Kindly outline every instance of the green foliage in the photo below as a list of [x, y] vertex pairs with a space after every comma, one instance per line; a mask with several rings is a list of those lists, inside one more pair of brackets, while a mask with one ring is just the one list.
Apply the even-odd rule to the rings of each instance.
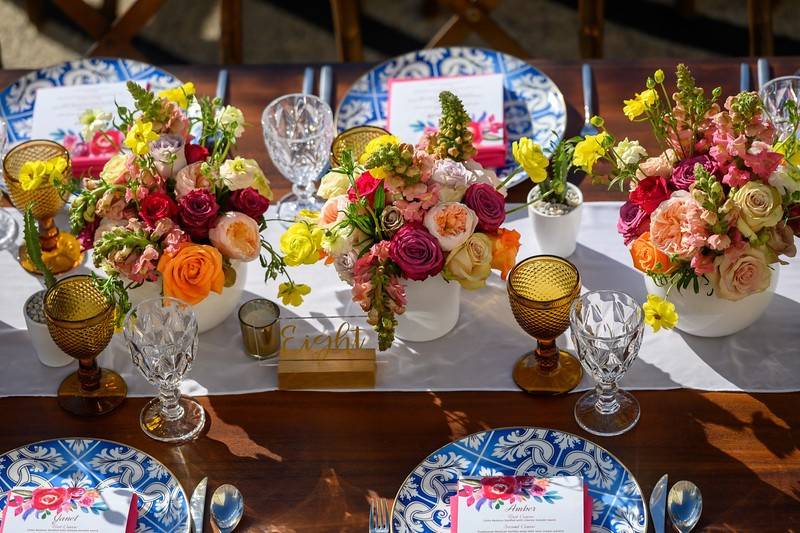
[[678, 269], [668, 274], [649, 271], [646, 274], [651, 277], [658, 287], [666, 287], [667, 296], [671, 289], [675, 287], [681, 292], [690, 287], [696, 293], [700, 293], [701, 287], [709, 297], [713, 294], [713, 286], [708, 278], [704, 275], [698, 276], [689, 263], [683, 263]]
[[163, 123], [168, 119], [168, 115], [162, 104], [161, 100], [152, 92], [146, 89], [133, 81], [128, 81], [126, 86], [134, 101], [136, 110], [131, 110], [124, 106], [117, 105], [117, 115], [120, 121], [115, 123], [115, 127], [125, 133], [133, 124], [136, 119], [135, 111], [139, 110], [144, 121]]
[[32, 211], [32, 204], [29, 204], [24, 211], [24, 224], [23, 228], [24, 234], [24, 239], [28, 255], [31, 261], [38, 271], [44, 275], [45, 285], [48, 289], [54, 285], [56, 281], [55, 277], [44, 262], [42, 257], [42, 253], [37, 224]]
[[91, 275], [94, 283], [97, 288], [115, 308], [115, 325], [118, 330], [123, 326], [125, 317], [132, 307], [128, 294], [128, 290], [139, 285], [132, 282], [127, 285], [117, 276], [112, 276], [107, 278], [98, 276], [93, 271]]
[[556, 203], [564, 204], [566, 200], [567, 180], [569, 173], [573, 166], [572, 163], [575, 145], [583, 139], [578, 136], [558, 142], [553, 148], [548, 176], [544, 181], [539, 184], [541, 195], [539, 199]]
[[367, 169], [382, 168], [401, 177], [404, 181], [406, 185], [412, 185], [419, 182], [421, 177], [420, 169], [413, 165], [414, 148], [412, 145], [403, 143], [398, 145], [394, 144], [384, 144], [374, 153], [369, 157], [365, 164]]

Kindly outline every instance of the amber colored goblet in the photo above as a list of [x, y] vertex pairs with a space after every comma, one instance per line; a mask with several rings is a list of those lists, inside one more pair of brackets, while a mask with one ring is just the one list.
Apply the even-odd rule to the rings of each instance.
[[44, 297], [44, 310], [50, 335], [58, 346], [66, 353], [79, 360], [79, 367], [76, 373], [70, 375], [61, 384], [58, 391], [58, 404], [67, 411], [77, 415], [88, 416], [104, 414], [116, 408], [126, 397], [127, 385], [120, 375], [110, 370], [98, 368], [96, 358], [108, 344], [114, 332], [115, 308], [97, 288], [91, 276], [77, 275], [61, 279], [47, 291]]
[[517, 322], [527, 333], [537, 339], [537, 346], [534, 351], [523, 356], [515, 365], [513, 376], [518, 386], [529, 393], [552, 394], [565, 393], [577, 386], [583, 376], [580, 362], [572, 354], [558, 348], [555, 341], [569, 327], [569, 313], [571, 304], [580, 293], [581, 285], [579, 272], [573, 264], [560, 257], [544, 255], [527, 258], [518, 263], [509, 274], [507, 288], [512, 311]]
[[339, 165], [341, 156], [347, 149], [351, 150], [356, 161], [364, 151], [368, 143], [372, 140], [383, 135], [389, 135], [388, 131], [379, 127], [373, 126], [357, 126], [344, 131], [334, 138], [331, 148], [331, 160], [334, 165]]
[[[14, 147], [6, 155], [3, 161], [4, 174], [12, 202], [17, 209], [24, 211], [30, 204], [39, 227], [39, 239], [42, 251], [42, 259], [53, 274], [64, 273], [78, 266], [82, 261], [83, 257], [80, 244], [74, 236], [66, 232], [60, 232], [54, 221], [54, 217], [65, 204], [66, 200], [58, 189], [49, 183], [44, 183], [35, 189], [24, 191], [18, 177], [25, 162], [36, 160], [46, 160], [59, 156], [65, 156], [69, 162], [69, 153], [61, 144], [47, 140], [30, 140]], [[32, 273], [40, 273], [29, 257], [24, 242], [19, 248], [19, 261], [26, 270]]]

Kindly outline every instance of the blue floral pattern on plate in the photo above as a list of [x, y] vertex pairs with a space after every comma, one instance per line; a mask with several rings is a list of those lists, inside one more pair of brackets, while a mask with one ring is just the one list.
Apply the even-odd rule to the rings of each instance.
[[7, 491], [17, 486], [40, 486], [44, 487], [75, 486], [103, 489], [111, 487], [122, 487], [135, 490], [139, 498], [139, 512], [136, 533], [188, 533], [190, 528], [188, 500], [182, 486], [170, 471], [156, 459], [137, 449], [118, 443], [104, 440], [75, 438], [42, 441], [18, 448], [0, 455], [0, 509], [4, 508]]
[[450, 532], [450, 498], [455, 492], [458, 478], [466, 476], [527, 475], [546, 477], [562, 475], [582, 475], [593, 501], [592, 533], [645, 533], [647, 516], [642, 493], [637, 481], [627, 468], [605, 449], [576, 435], [549, 429], [530, 427], [518, 427], [492, 430], [473, 434], [445, 446], [433, 453], [413, 470], [397, 493], [393, 509], [393, 532], [398, 533], [417, 533]]
[[[501, 73], [505, 74], [504, 87], [504, 119], [508, 148], [505, 167], [497, 170], [502, 174], [509, 172], [515, 165], [510, 148], [512, 142], [522, 137], [531, 137], [542, 146], [546, 154], [551, 154], [552, 144], [562, 138], [566, 129], [567, 112], [563, 95], [550, 78], [521, 59], [488, 49], [462, 47], [452, 47], [416, 51], [394, 58], [379, 65], [359, 78], [340, 102], [336, 117], [338, 131], [365, 124], [385, 127], [388, 101], [388, 80], [392, 78], [419, 78]], [[512, 186], [525, 180], [525, 173], [519, 173], [508, 185]]]

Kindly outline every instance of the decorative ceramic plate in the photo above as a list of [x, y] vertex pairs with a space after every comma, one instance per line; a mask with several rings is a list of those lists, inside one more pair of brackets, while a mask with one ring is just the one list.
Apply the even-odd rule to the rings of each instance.
[[457, 480], [465, 476], [525, 475], [547, 476], [578, 475], [583, 477], [593, 501], [592, 518], [592, 533], [644, 533], [646, 529], [647, 515], [641, 490], [635, 478], [620, 461], [603, 448], [576, 435], [554, 430], [530, 427], [516, 427], [479, 432], [447, 445], [433, 453], [413, 470], [397, 493], [393, 509], [393, 532], [398, 533], [450, 532], [450, 512], [449, 499], [455, 492]]
[[162, 464], [144, 452], [119, 443], [104, 440], [75, 438], [42, 441], [18, 448], [0, 455], [0, 509], [5, 506], [6, 493], [9, 489], [20, 486], [42, 486], [46, 487], [77, 486], [102, 489], [110, 487], [122, 487], [135, 490], [139, 498], [139, 512], [136, 533], [188, 533], [190, 528], [188, 500], [182, 487], [173, 474]]
[[[337, 128], [340, 132], [349, 128], [366, 124], [385, 127], [388, 101], [388, 80], [392, 78], [414, 78], [501, 73], [505, 74], [504, 87], [504, 121], [508, 146], [505, 166], [497, 171], [502, 174], [509, 172], [515, 165], [510, 148], [512, 142], [522, 137], [530, 137], [540, 144], [547, 155], [551, 153], [552, 144], [563, 138], [566, 127], [567, 112], [563, 95], [550, 78], [524, 61], [515, 57], [487, 49], [463, 47], [452, 47], [416, 51], [394, 58], [379, 65], [358, 79], [340, 102], [336, 117]], [[508, 185], [514, 185], [526, 179], [525, 173], [519, 173]]]

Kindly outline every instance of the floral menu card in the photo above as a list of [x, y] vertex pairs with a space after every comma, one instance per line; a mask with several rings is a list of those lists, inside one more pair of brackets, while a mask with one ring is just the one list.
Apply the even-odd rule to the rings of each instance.
[[480, 478], [467, 478], [459, 480], [457, 494], [451, 498], [451, 533], [566, 533], [589, 532], [591, 528], [591, 500], [581, 477], [565, 476], [549, 478], [540, 478], [529, 476], [499, 476]]
[[0, 533], [132, 533], [136, 530], [137, 512], [137, 496], [132, 490], [120, 488], [90, 489], [79, 487], [24, 487], [12, 489], [7, 495], [7, 503], [2, 512], [2, 522], [0, 522]]
[[485, 167], [498, 167], [504, 164], [506, 151], [503, 122], [504, 112], [503, 88], [504, 74], [483, 75], [414, 79], [389, 79], [388, 87], [387, 129], [404, 142], [416, 144], [425, 132], [437, 130], [441, 110], [437, 95], [444, 90], [451, 91], [461, 99], [467, 112], [472, 120], [471, 127], [474, 137], [474, 143], [478, 151], [475, 159]]
[[132, 98], [126, 87], [126, 82], [41, 88], [37, 90], [30, 139], [50, 139], [62, 144], [70, 151], [74, 174], [78, 176], [86, 172], [96, 175], [110, 157], [119, 151], [123, 140], [122, 134], [113, 128], [113, 121], [116, 117], [116, 105], [132, 108], [133, 104]]

